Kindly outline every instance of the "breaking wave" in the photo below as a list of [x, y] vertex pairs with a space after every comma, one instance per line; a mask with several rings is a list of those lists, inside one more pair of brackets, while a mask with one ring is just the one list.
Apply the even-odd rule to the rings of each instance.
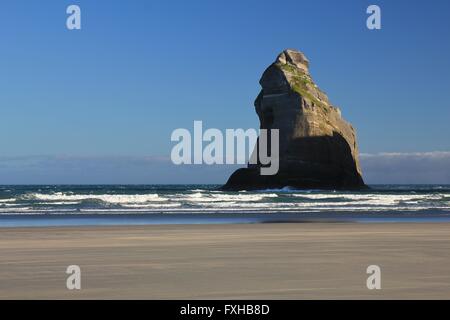
[[153, 185], [149, 186], [52, 186], [26, 187], [0, 186], [0, 215], [17, 214], [73, 214], [88, 213], [92, 214], [119, 213], [200, 213], [271, 213], [280, 212], [303, 213], [364, 212], [383, 213], [414, 212], [419, 211], [450, 214], [450, 186], [376, 186], [369, 190], [353, 192], [307, 190], [296, 190], [292, 188], [272, 189], [249, 192], [227, 192], [219, 191], [216, 186], [165, 186]]

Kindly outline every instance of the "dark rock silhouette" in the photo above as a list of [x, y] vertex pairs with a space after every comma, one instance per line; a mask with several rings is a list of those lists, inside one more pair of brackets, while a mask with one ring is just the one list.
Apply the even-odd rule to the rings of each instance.
[[234, 172], [222, 189], [227, 190], [243, 190], [290, 187], [296, 188], [333, 189], [356, 189], [367, 188], [363, 181], [358, 159], [358, 151], [355, 132], [354, 128], [342, 118], [340, 110], [336, 107], [331, 105], [326, 94], [319, 89], [312, 79], [309, 73], [309, 62], [302, 52], [294, 50], [285, 50], [277, 57], [276, 61], [265, 70], [260, 81], [262, 89], [255, 101], [255, 108], [259, 117], [261, 129], [279, 129], [279, 172], [274, 175], [260, 175], [260, 164], [250, 165]]

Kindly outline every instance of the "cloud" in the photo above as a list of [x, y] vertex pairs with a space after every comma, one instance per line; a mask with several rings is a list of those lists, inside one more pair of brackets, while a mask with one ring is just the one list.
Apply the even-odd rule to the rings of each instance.
[[384, 153], [370, 154], [364, 153], [360, 155], [361, 164], [365, 181], [369, 184], [450, 184], [450, 152], [444, 151], [437, 151], [433, 152], [395, 153]]
[[0, 157], [0, 184], [210, 184], [222, 184], [238, 166], [177, 165], [173, 164], [169, 157], [161, 156], [74, 156], [61, 155], [63, 156], [32, 156], [10, 157]]
[[[62, 155], [60, 156], [40, 156], [0, 157], [0, 184], [211, 184], [221, 184], [225, 182], [233, 171], [242, 166], [232, 165], [182, 165], [178, 166], [173, 164], [168, 156], [74, 156]], [[378, 153], [374, 154], [364, 153], [360, 155], [361, 164], [365, 181], [369, 184], [450, 184], [450, 152], [435, 151], [437, 152], [393, 153]]]

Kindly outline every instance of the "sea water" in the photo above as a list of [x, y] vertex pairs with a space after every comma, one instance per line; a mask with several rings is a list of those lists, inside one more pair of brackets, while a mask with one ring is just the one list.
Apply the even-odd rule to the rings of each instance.
[[42, 185], [40, 186], [0, 186], [0, 226], [85, 225], [97, 225], [197, 223], [232, 223], [342, 221], [371, 222], [424, 221], [450, 221], [450, 185], [372, 185], [369, 190], [358, 191], [318, 190], [299, 190], [288, 188], [253, 191], [228, 192], [220, 191], [218, 185], [96, 185], [84, 186], [70, 185], [64, 186]]

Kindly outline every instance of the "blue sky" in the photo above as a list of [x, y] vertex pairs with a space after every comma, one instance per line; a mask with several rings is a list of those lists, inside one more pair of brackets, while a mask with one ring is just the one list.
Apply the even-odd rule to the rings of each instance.
[[[450, 151], [450, 41], [450, 2], [445, 0], [429, 2], [400, 0], [392, 1], [241, 1], [112, 1], [61, 0], [33, 1], [2, 1], [0, 13], [0, 183], [150, 183], [223, 182], [234, 167], [210, 169], [216, 172], [198, 179], [199, 168], [173, 168], [168, 164], [161, 165], [160, 161], [168, 156], [173, 145], [169, 136], [175, 128], [192, 128], [193, 120], [203, 120], [205, 127], [226, 128], [257, 128], [259, 124], [252, 103], [260, 89], [258, 81], [263, 71], [284, 48], [296, 48], [308, 55], [314, 80], [342, 110], [343, 116], [356, 127], [363, 165], [367, 172], [368, 182], [450, 182], [450, 165], [434, 175], [436, 179], [416, 178], [417, 167], [410, 168], [394, 181], [391, 175], [370, 168], [389, 162], [393, 171], [404, 166], [381, 155], [401, 154], [405, 157], [424, 156], [442, 159], [443, 152]], [[66, 29], [66, 7], [71, 4], [80, 5], [82, 12], [82, 30], [70, 31]], [[382, 11], [382, 30], [370, 31], [366, 28], [366, 9], [369, 4], [378, 4]], [[437, 167], [431, 162], [427, 170]]]

